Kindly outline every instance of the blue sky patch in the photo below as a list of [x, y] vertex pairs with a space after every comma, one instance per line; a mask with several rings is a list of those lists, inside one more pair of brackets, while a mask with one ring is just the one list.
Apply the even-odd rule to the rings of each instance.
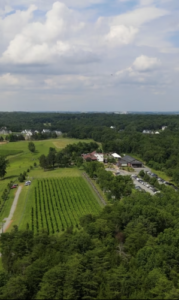
[[168, 39], [173, 45], [175, 47], [179, 48], [179, 32], [177, 32], [171, 35], [170, 36]]

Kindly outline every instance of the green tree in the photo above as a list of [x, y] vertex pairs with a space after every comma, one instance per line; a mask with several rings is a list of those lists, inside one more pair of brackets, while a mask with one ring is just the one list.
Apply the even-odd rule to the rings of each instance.
[[47, 167], [48, 169], [48, 161], [46, 156], [45, 155], [41, 155], [39, 159], [40, 166], [45, 170]]
[[9, 163], [8, 159], [7, 161], [5, 157], [1, 156], [0, 157], [0, 177], [3, 178], [4, 178], [4, 177], [6, 174], [6, 170]]
[[28, 148], [33, 154], [35, 151], [35, 144], [33, 142], [29, 142], [28, 144]]

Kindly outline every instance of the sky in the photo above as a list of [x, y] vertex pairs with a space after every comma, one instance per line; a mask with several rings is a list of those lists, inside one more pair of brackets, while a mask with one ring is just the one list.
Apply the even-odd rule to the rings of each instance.
[[0, 0], [0, 111], [150, 111], [179, 111], [179, 0], [63, 0], [59, 1], [49, 0]]

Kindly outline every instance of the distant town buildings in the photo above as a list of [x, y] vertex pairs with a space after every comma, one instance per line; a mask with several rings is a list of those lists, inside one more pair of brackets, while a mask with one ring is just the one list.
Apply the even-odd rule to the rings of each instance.
[[11, 134], [12, 132], [8, 130], [7, 131], [7, 127], [2, 127], [0, 130], [0, 134], [3, 135]]
[[159, 131], [147, 130], [143, 130], [143, 134], [160, 134], [160, 132]]

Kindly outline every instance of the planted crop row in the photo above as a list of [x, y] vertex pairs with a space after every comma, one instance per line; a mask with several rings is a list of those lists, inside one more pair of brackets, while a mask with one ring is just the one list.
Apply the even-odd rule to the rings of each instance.
[[33, 206], [31, 212], [31, 227], [35, 234], [44, 229], [48, 231], [49, 234], [62, 231], [70, 227], [79, 227], [79, 221], [82, 216], [89, 213], [96, 214], [100, 212], [100, 207], [93, 193], [83, 178], [77, 178], [46, 179], [42, 180], [38, 180], [34, 190], [34, 201]]

